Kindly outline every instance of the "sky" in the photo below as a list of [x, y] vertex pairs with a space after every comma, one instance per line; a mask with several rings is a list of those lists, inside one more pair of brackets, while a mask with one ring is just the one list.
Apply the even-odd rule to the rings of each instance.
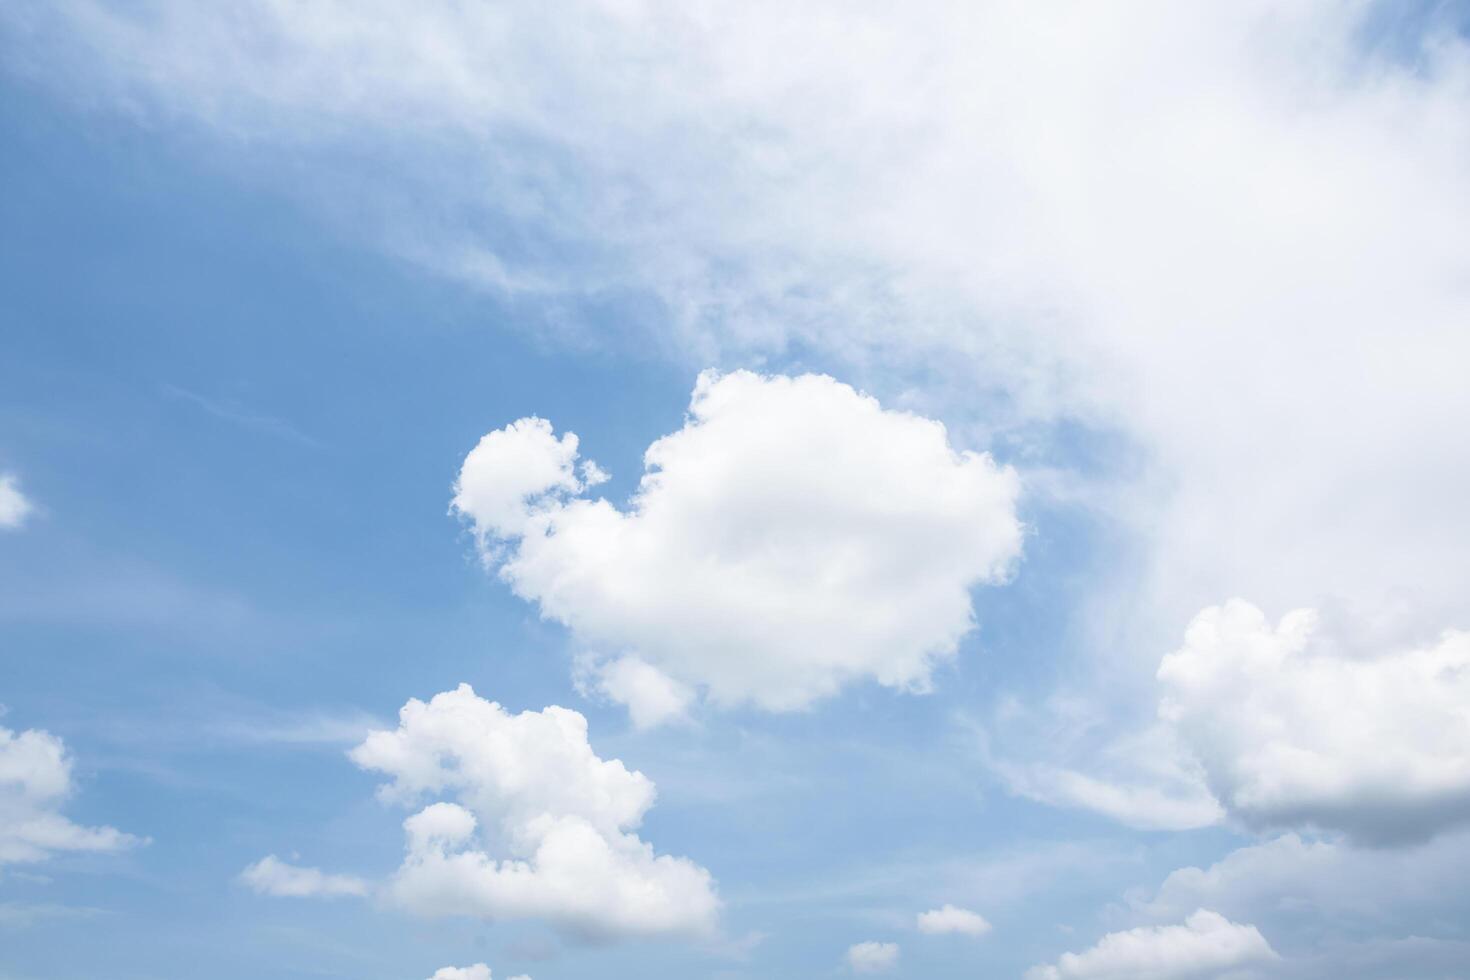
[[0, 19], [0, 980], [326, 978], [389, 980], [951, 978], [1037, 980], [1451, 980], [1470, 971], [1470, 378], [1470, 8], [1433, 2], [739, 3], [579, 0], [571, 3], [14, 0]]

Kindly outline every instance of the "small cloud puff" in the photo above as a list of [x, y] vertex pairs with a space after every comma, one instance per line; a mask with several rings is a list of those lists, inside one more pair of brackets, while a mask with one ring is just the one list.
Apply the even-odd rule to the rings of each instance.
[[259, 894], [283, 897], [320, 897], [365, 896], [370, 889], [365, 880], [353, 876], [323, 873], [320, 869], [294, 866], [282, 861], [273, 853], [246, 867], [240, 874], [241, 881]]
[[931, 935], [946, 934], [958, 934], [970, 936], [982, 936], [991, 930], [991, 924], [977, 913], [947, 903], [940, 908], [921, 913], [917, 918], [917, 927], [920, 932]]
[[856, 973], [876, 973], [890, 970], [897, 964], [900, 954], [900, 948], [897, 943], [870, 941], [866, 941], [850, 946], [846, 953], [846, 961], [849, 968]]
[[[477, 963], [466, 967], [444, 967], [437, 970], [429, 980], [493, 980], [490, 968], [485, 963]], [[509, 980], [532, 980], [528, 975], [517, 975]]]

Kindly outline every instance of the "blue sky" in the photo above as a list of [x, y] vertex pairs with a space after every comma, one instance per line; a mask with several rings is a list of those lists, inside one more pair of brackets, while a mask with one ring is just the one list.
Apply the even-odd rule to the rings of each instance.
[[[0, 478], [0, 588], [0, 978], [424, 977], [483, 962], [498, 977], [707, 977], [1455, 977], [1470, 957], [1461, 875], [1470, 863], [1466, 571], [1465, 341], [1470, 55], [1453, 5], [1395, 18], [1385, 7], [1313, 2], [1292, 18], [1254, 4], [1210, 6], [1195, 25], [1143, 4], [1111, 13], [924, 5], [910, 14], [592, 5], [574, 21], [490, 5], [243, 5], [229, 18], [173, 3], [65, 3], [0, 13]], [[585, 828], [629, 864], [575, 866], [571, 892], [504, 886], [432, 864], [435, 851], [555, 864], [540, 816]], [[404, 819], [437, 802], [478, 818], [474, 836], [405, 852]], [[464, 683], [506, 710], [434, 701], [446, 729], [425, 735], [397, 712]], [[634, 782], [581, 791], [614, 758], [656, 785], [656, 799], [619, 811]], [[534, 416], [610, 475], [601, 484], [524, 426]], [[918, 915], [951, 904], [984, 918], [984, 927], [926, 931]], [[586, 742], [540, 728], [554, 704], [586, 717]], [[643, 845], [710, 877], [705, 884], [639, 858]], [[596, 896], [634, 884], [655, 894], [648, 908]], [[364, 748], [369, 731], [394, 733], [403, 756]], [[650, 683], [678, 703], [644, 715]], [[61, 842], [26, 844], [57, 819]]]

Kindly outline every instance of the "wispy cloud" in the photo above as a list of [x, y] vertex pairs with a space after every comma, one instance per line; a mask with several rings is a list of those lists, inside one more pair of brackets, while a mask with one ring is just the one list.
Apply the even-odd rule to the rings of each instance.
[[0, 928], [13, 929], [23, 929], [49, 921], [87, 919], [109, 914], [108, 910], [83, 906], [74, 906], [52, 903], [29, 903], [12, 901], [0, 903]]
[[209, 415], [242, 428], [307, 447], [320, 448], [322, 444], [287, 420], [278, 417], [257, 413], [232, 401], [217, 400], [172, 384], [163, 384], [160, 390], [169, 397], [192, 404]]

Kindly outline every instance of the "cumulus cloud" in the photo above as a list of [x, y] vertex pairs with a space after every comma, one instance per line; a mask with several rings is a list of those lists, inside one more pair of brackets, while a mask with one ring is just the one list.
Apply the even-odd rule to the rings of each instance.
[[71, 822], [58, 811], [73, 791], [72, 762], [61, 739], [47, 732], [33, 729], [18, 733], [0, 727], [0, 864], [38, 862], [60, 852], [111, 852], [139, 844], [140, 839], [110, 827], [86, 827]]
[[437, 970], [429, 980], [491, 980], [492, 976], [490, 968], [484, 962], [465, 967], [444, 967]]
[[1157, 670], [1157, 724], [1124, 735], [1108, 734], [1089, 712], [1057, 698], [1039, 716], [1016, 704], [1005, 705], [993, 725], [999, 732], [1024, 733], [1014, 741], [1041, 746], [1052, 758], [1016, 758], [996, 749], [990, 731], [980, 731], [982, 754], [1012, 792], [1049, 804], [1086, 808], [1142, 829], [1187, 829], [1233, 820], [1251, 830], [1294, 829], [1344, 833], [1361, 844], [1402, 846], [1470, 821], [1470, 632], [1447, 630], [1431, 642], [1383, 650], [1324, 627], [1316, 610], [1296, 609], [1273, 625], [1258, 607], [1238, 599], [1199, 611], [1186, 630], [1183, 646], [1163, 658]]
[[1027, 980], [1213, 980], [1248, 976], [1246, 969], [1276, 961], [1278, 956], [1255, 926], [1233, 923], [1216, 912], [1200, 909], [1191, 914], [1182, 925], [1143, 927], [1106, 934], [1096, 945], [1080, 953], [1066, 953], [1053, 965], [1036, 966], [1026, 973]]
[[346, 875], [324, 873], [320, 869], [294, 866], [282, 861], [274, 855], [269, 855], [244, 868], [240, 876], [241, 880], [258, 894], [286, 897], [320, 897], [365, 896], [369, 890], [368, 882], [360, 878]]
[[888, 971], [897, 965], [900, 954], [900, 947], [895, 943], [871, 941], [865, 941], [853, 945], [846, 951], [846, 961], [849, 968], [856, 973], [875, 973]]
[[[490, 968], [484, 962], [465, 967], [444, 967], [437, 970], [429, 980], [493, 980]], [[530, 976], [522, 975], [509, 978], [512, 980], [531, 980]]]
[[1253, 828], [1309, 826], [1344, 832], [1363, 842], [1383, 844], [1419, 839], [1470, 818], [1470, 633], [1449, 631], [1429, 645], [1372, 655], [1344, 651], [1318, 635], [1318, 616], [1310, 609], [1288, 613], [1274, 626], [1256, 606], [1237, 600], [1203, 610], [1188, 627], [1183, 647], [1164, 658], [1157, 672], [1162, 691], [1160, 714], [1199, 762], [1212, 791], [1231, 815]]
[[991, 924], [978, 913], [949, 904], [939, 908], [920, 913], [917, 918], [917, 926], [920, 932], [931, 935], [948, 934], [958, 934], [970, 936], [981, 936], [991, 931]]
[[33, 504], [21, 491], [16, 477], [11, 474], [0, 474], [0, 530], [13, 530], [21, 527], [34, 510]]
[[386, 888], [389, 899], [423, 915], [473, 915], [491, 919], [541, 918], [570, 933], [589, 939], [663, 935], [712, 935], [721, 907], [709, 872], [687, 859], [658, 854], [634, 832], [656, 796], [653, 782], [615, 760], [602, 760], [589, 747], [585, 717], [558, 706], [512, 714], [463, 685], [424, 702], [411, 699], [401, 711], [397, 730], [372, 732], [350, 755], [359, 766], [391, 777], [379, 790], [385, 800], [411, 806], [426, 797], [441, 797], [404, 821], [408, 855]]
[[500, 574], [519, 596], [538, 603], [544, 615], [564, 623], [591, 649], [615, 654], [614, 661], [595, 670], [599, 691], [634, 708], [635, 718], [650, 722], [679, 714], [696, 687], [722, 706], [749, 702], [771, 710], [798, 709], [863, 677], [900, 690], [926, 690], [935, 664], [951, 656], [974, 624], [969, 589], [1004, 580], [1021, 550], [1022, 528], [1016, 513], [1017, 475], [983, 454], [953, 449], [942, 424], [910, 413], [885, 410], [874, 400], [826, 376], [770, 377], [744, 372], [700, 375], [684, 428], [651, 444], [639, 489], [626, 510], [581, 495], [575, 435], [555, 436], [547, 422], [526, 418], [486, 436], [464, 461], [453, 504], [471, 523]]

